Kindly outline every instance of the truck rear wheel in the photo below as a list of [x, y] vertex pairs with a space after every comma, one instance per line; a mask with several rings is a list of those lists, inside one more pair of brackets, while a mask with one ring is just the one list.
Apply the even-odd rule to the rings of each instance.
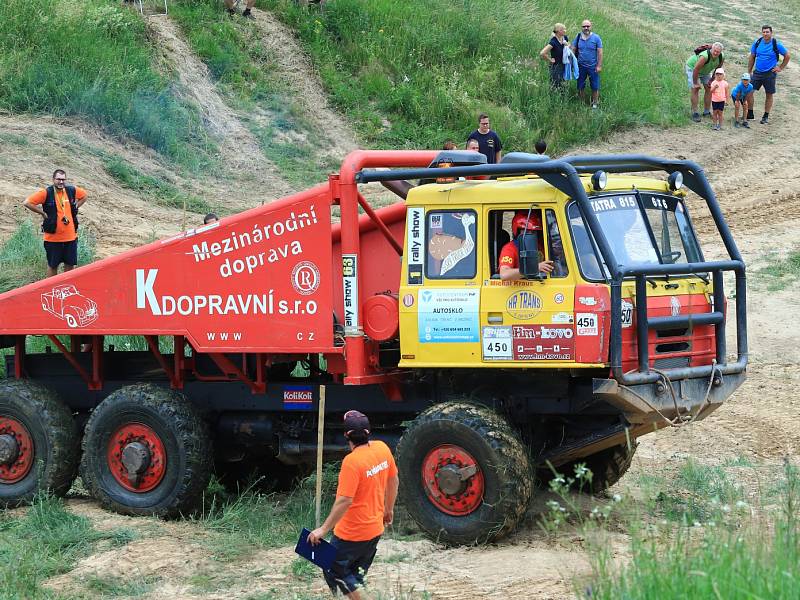
[[[581, 491], [593, 494], [600, 494], [619, 481], [629, 468], [638, 445], [635, 441], [630, 447], [626, 444], [612, 447], [572, 462], [559, 466], [556, 470], [566, 476], [574, 476], [576, 464], [584, 464], [592, 473], [591, 482], [582, 486]], [[551, 469], [546, 471], [542, 470], [541, 482], [549, 482], [553, 475]]]
[[195, 409], [180, 393], [150, 384], [139, 384], [123, 388], [111, 394], [95, 408], [86, 426], [80, 474], [88, 490], [105, 507], [123, 514], [173, 517], [190, 512], [197, 506], [208, 483], [212, 468], [212, 451], [208, 428]]
[[78, 459], [78, 435], [72, 415], [53, 391], [33, 381], [13, 380], [0, 381], [0, 505], [8, 507], [20, 505], [31, 500], [37, 493], [46, 491], [62, 497], [69, 490], [76, 475]]
[[449, 544], [481, 543], [503, 537], [517, 525], [526, 511], [532, 493], [532, 474], [526, 448], [507, 422], [491, 409], [470, 403], [450, 402], [431, 407], [419, 415], [403, 434], [397, 448], [402, 497], [411, 516], [433, 539]]

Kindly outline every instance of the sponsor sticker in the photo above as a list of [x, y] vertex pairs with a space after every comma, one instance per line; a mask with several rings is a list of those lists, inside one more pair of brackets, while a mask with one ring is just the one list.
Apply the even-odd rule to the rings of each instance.
[[594, 306], [597, 304], [597, 300], [595, 297], [591, 296], [589, 297], [579, 297], [578, 299], [579, 303], [585, 306]]
[[551, 317], [551, 322], [554, 323], [565, 324], [569, 324], [573, 322], [573, 316], [571, 313], [563, 312], [554, 313]]
[[576, 313], [576, 336], [598, 336], [598, 315], [594, 313]]
[[342, 255], [343, 290], [344, 308], [345, 315], [344, 324], [346, 333], [352, 333], [356, 331], [359, 325], [358, 318], [358, 290], [357, 267], [357, 255], [353, 254]]
[[559, 292], [554, 295], [554, 301], [556, 304], [560, 304], [564, 302], [564, 294]]
[[518, 291], [508, 297], [506, 304], [506, 312], [513, 318], [519, 320], [531, 320], [539, 314], [542, 308], [542, 301], [540, 296], [536, 293], [531, 291], [524, 290]]
[[573, 360], [574, 354], [574, 333], [572, 325], [515, 325], [511, 327], [512, 331], [514, 360], [522, 361], [541, 360]]
[[414, 304], [414, 298], [413, 294], [405, 294], [403, 298], [403, 302], [404, 306], [409, 307], [413, 306]]
[[314, 410], [313, 401], [313, 386], [284, 386], [283, 391], [283, 408], [286, 410]]
[[410, 207], [407, 212], [407, 221], [408, 225], [407, 236], [408, 272], [408, 285], [422, 285], [423, 279], [424, 241], [425, 234], [424, 209], [420, 207]]
[[475, 289], [422, 289], [418, 297], [418, 334], [420, 343], [458, 343], [479, 342], [479, 291]]
[[677, 316], [680, 314], [681, 306], [680, 300], [675, 296], [670, 297], [671, 316]]
[[513, 348], [512, 327], [483, 327], [482, 332], [482, 354], [483, 360], [513, 360]]

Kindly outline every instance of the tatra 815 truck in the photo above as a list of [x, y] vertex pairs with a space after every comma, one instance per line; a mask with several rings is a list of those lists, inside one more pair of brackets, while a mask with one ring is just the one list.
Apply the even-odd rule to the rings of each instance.
[[[405, 506], [421, 528], [440, 541], [455, 544], [496, 539], [510, 531], [523, 516], [538, 479], [583, 462], [593, 473], [590, 489], [600, 491], [615, 483], [628, 469], [640, 435], [703, 419], [720, 406], [744, 380], [747, 360], [745, 265], [702, 169], [694, 162], [633, 155], [579, 156], [556, 159], [514, 152], [492, 166], [474, 151], [355, 151], [324, 184], [0, 295], [0, 346], [4, 347], [7, 378], [0, 382], [0, 499], [6, 506], [26, 502], [42, 490], [64, 495], [79, 472], [86, 488], [103, 506], [126, 514], [174, 517], [195, 508], [214, 471], [225, 482], [257, 474], [269, 481], [288, 482], [316, 457], [317, 411], [322, 385], [326, 395], [323, 455], [330, 460], [343, 456], [342, 414], [355, 408], [369, 415], [374, 435], [395, 448]], [[686, 203], [689, 190], [715, 227], [728, 258], [705, 260]], [[379, 181], [399, 195], [396, 202], [375, 209], [362, 194], [362, 186]], [[499, 272], [510, 243], [518, 253], [518, 276], [510, 279]], [[539, 226], [520, 233], [514, 225], [520, 213]], [[725, 329], [736, 326], [736, 350], [728, 353]], [[46, 352], [30, 352], [37, 335], [46, 340]], [[140, 341], [140, 350], [123, 350], [120, 339]], [[729, 315], [726, 288], [736, 303]]]

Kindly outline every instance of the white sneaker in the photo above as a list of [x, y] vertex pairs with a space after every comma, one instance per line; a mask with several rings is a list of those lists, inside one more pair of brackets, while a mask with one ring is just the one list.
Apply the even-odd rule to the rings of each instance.
[[598, 104], [596, 103], [592, 103], [592, 109], [598, 109]]

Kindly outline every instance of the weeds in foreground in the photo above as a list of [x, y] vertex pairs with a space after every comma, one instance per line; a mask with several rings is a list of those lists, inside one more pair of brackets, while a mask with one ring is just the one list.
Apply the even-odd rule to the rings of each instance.
[[0, 598], [24, 598], [32, 600], [50, 597], [50, 593], [41, 588], [41, 583], [49, 577], [69, 571], [79, 559], [90, 554], [98, 544], [103, 543], [112, 546], [125, 545], [134, 539], [135, 535], [131, 530], [119, 529], [108, 531], [95, 531], [87, 518], [73, 514], [66, 510], [61, 499], [44, 496], [38, 497], [21, 517], [6, 513], [0, 514]]
[[[740, 487], [728, 480], [723, 468], [702, 466], [693, 461], [686, 461], [674, 482], [649, 482], [663, 488], [652, 499], [634, 501], [615, 495], [612, 501], [596, 499], [591, 509], [571, 496], [569, 484], [586, 476], [576, 471], [574, 478], [555, 479], [550, 485], [559, 500], [553, 500], [542, 522], [546, 531], [555, 532], [566, 524], [580, 529], [584, 535], [593, 571], [591, 578], [576, 583], [576, 592], [582, 596], [601, 599], [657, 600], [663, 598], [756, 598], [787, 599], [800, 597], [800, 472], [786, 459], [780, 479], [780, 493], [757, 511], [746, 501]], [[631, 560], [621, 564], [613, 555], [611, 534], [621, 529], [629, 534]]]

